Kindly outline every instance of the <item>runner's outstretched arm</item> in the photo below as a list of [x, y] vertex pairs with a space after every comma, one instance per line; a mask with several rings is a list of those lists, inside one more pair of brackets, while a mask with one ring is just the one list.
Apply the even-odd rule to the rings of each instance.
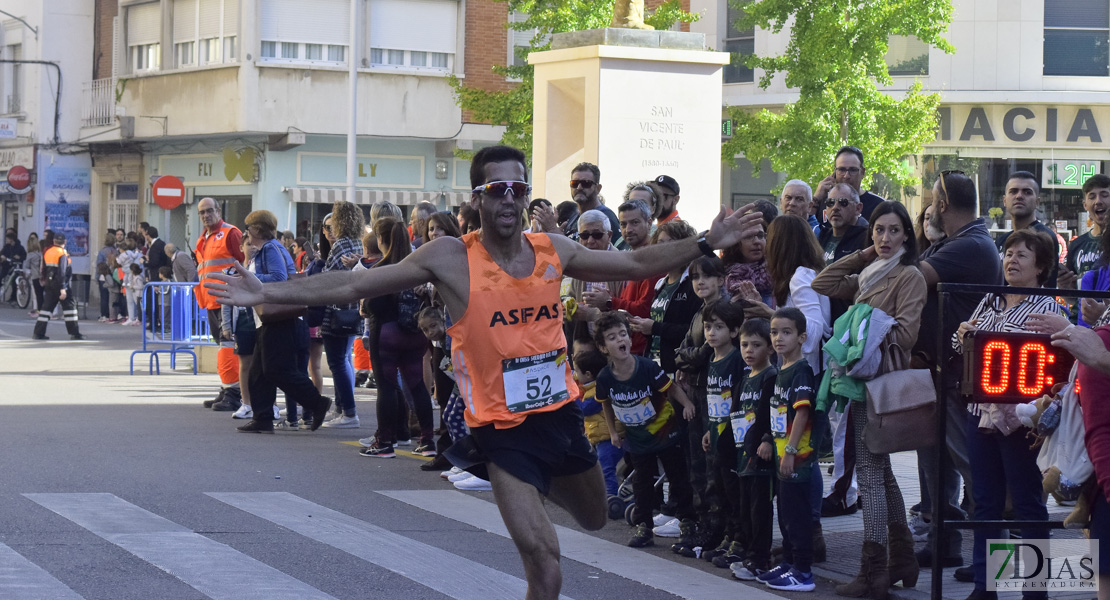
[[[564, 263], [564, 271], [568, 276], [587, 281], [637, 280], [663, 274], [680, 266], [686, 265], [702, 254], [694, 237], [664, 244], [654, 245], [632, 252], [593, 251], [563, 236], [550, 236]], [[726, 216], [724, 206], [714, 219], [705, 239], [713, 249], [718, 250], [735, 245], [746, 235], [751, 235], [762, 222], [762, 215], [750, 204]]]
[[398, 264], [357, 271], [337, 271], [291, 281], [268, 283], [264, 285], [237, 261], [228, 260], [227, 264], [235, 266], [236, 275], [216, 272], [209, 275], [204, 284], [222, 305], [251, 306], [264, 303], [276, 303], [310, 305], [325, 305], [346, 303], [396, 292], [429, 282], [440, 283], [437, 273], [466, 271], [465, 248], [461, 239], [447, 237], [429, 242]]

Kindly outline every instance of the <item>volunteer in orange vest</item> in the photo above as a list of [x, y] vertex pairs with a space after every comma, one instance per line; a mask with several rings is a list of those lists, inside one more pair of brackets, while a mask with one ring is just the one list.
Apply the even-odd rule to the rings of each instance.
[[393, 293], [431, 281], [440, 293], [455, 324], [447, 331], [453, 341], [452, 357], [472, 434], [453, 445], [446, 455], [458, 466], [488, 476], [505, 525], [523, 558], [529, 598], [557, 598], [561, 587], [560, 553], [557, 535], [544, 506], [545, 497], [566, 509], [584, 529], [598, 530], [608, 522], [604, 482], [596, 456], [583, 431], [583, 416], [573, 400], [578, 391], [569, 371], [559, 285], [563, 275], [587, 280], [640, 279], [663, 274], [717, 248], [730, 247], [761, 224], [761, 215], [744, 208], [726, 217], [722, 209], [706, 234], [632, 252], [596, 252], [562, 235], [522, 232], [522, 214], [530, 201], [525, 155], [514, 147], [493, 146], [480, 149], [472, 159], [470, 175], [473, 189], [470, 205], [481, 213], [482, 228], [461, 238], [443, 237], [426, 243], [398, 264], [356, 272], [339, 271], [292, 282], [262, 283], [248, 271], [233, 275], [214, 273], [209, 282], [210, 293], [229, 305], [254, 305], [266, 302], [332, 304]]
[[197, 262], [198, 283], [195, 287], [195, 294], [199, 307], [208, 311], [208, 319], [212, 336], [217, 342], [221, 341], [221, 326], [220, 305], [203, 285], [205, 278], [213, 272], [217, 272], [228, 267], [230, 258], [242, 262], [246, 259], [241, 249], [242, 233], [238, 228], [223, 221], [218, 205], [212, 197], [205, 197], [197, 204], [198, 212], [204, 230], [197, 242], [195, 252]]
[[66, 239], [65, 234], [57, 231], [54, 235], [54, 245], [46, 250], [43, 260], [42, 281], [44, 292], [44, 299], [34, 328], [33, 339], [40, 340], [50, 339], [45, 335], [50, 317], [58, 303], [62, 304], [63, 314], [67, 331], [71, 339], [76, 340], [86, 339], [79, 331], [76, 304], [70, 290], [72, 274], [71, 262], [65, 247]]

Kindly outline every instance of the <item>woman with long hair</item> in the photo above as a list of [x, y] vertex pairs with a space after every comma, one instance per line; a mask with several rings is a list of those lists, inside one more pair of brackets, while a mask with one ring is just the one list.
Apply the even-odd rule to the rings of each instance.
[[425, 231], [419, 233], [424, 241], [430, 241], [442, 237], [451, 237], [460, 238], [462, 234], [457, 221], [450, 213], [444, 212], [436, 212], [431, 215], [427, 221]]
[[[883, 354], [896, 353], [904, 368], [908, 368], [910, 353], [917, 339], [921, 315], [926, 299], [926, 282], [917, 266], [919, 255], [913, 223], [907, 209], [900, 203], [884, 201], [874, 209], [870, 226], [871, 246], [846, 256], [826, 268], [813, 282], [813, 289], [828, 296], [853, 300], [856, 305], [865, 304], [890, 316], [895, 322], [886, 334], [882, 347]], [[863, 510], [864, 536], [860, 572], [854, 580], [836, 588], [836, 594], [853, 597], [886, 598], [888, 586], [900, 580], [907, 588], [916, 585], [919, 570], [902, 495], [892, 470], [889, 455], [871, 453], [863, 439], [868, 414], [865, 397], [847, 403], [846, 409], [853, 434], [860, 501]], [[885, 355], [883, 364], [892, 364]]]
[[[354, 396], [354, 370], [351, 360], [353, 341], [361, 323], [356, 302], [351, 304], [332, 305], [327, 308], [321, 328], [325, 352], [335, 388], [336, 412], [334, 417], [322, 425], [331, 428], [359, 428], [359, 423]], [[330, 235], [331, 246], [322, 271], [350, 270], [343, 258], [351, 256], [358, 257], [362, 252], [361, 240], [364, 226], [364, 218], [361, 208], [347, 201], [338, 201], [334, 205], [327, 231]]]
[[[406, 392], [411, 399], [420, 424], [421, 439], [411, 453], [421, 456], [431, 457], [436, 455], [433, 433], [434, 426], [431, 398], [423, 380], [423, 359], [427, 350], [428, 342], [416, 326], [415, 315], [420, 303], [412, 291], [370, 298], [363, 303], [364, 311], [368, 316], [371, 362], [374, 366], [378, 389], [377, 408], [378, 438], [360, 452], [363, 456], [388, 458], [395, 457], [394, 446], [398, 440], [409, 440], [408, 421], [405, 417]], [[399, 263], [412, 252], [411, 241], [404, 223], [389, 217], [378, 220], [374, 227], [382, 257], [372, 268], [378, 268]]]

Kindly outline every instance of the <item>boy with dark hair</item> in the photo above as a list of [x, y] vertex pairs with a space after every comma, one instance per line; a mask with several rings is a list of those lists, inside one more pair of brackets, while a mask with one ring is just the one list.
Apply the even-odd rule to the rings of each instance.
[[810, 484], [809, 479], [816, 456], [810, 443], [812, 424], [812, 409], [815, 398], [814, 376], [811, 368], [801, 351], [806, 338], [806, 318], [798, 308], [780, 308], [773, 313], [770, 325], [772, 345], [781, 361], [770, 403], [771, 436], [776, 447], [775, 455], [779, 479], [778, 510], [779, 529], [783, 537], [783, 559], [778, 566], [757, 576], [758, 580], [773, 589], [788, 591], [813, 591], [815, 584], [811, 569], [813, 557], [812, 533], [813, 529]]
[[735, 474], [736, 454], [731, 433], [730, 416], [735, 398], [739, 396], [743, 370], [740, 354], [736, 346], [736, 339], [744, 319], [741, 306], [722, 299], [705, 305], [701, 311], [702, 327], [706, 345], [711, 351], [706, 377], [706, 400], [708, 427], [701, 440], [701, 446], [706, 454], [709, 486], [716, 490], [715, 496], [720, 504], [720, 531], [724, 535], [715, 549], [706, 548], [701, 557], [723, 567], [740, 560], [741, 546], [739, 540], [738, 487], [739, 483]]
[[693, 511], [693, 492], [689, 480], [684, 441], [686, 436], [682, 422], [667, 398], [683, 407], [682, 419], [691, 419], [695, 413], [695, 408], [680, 387], [652, 360], [631, 354], [631, 331], [628, 319], [618, 311], [604, 313], [596, 322], [595, 341], [610, 363], [597, 375], [596, 398], [602, 405], [612, 444], [621, 447], [622, 439], [616, 428], [619, 420], [623, 425], [634, 470], [633, 491], [635, 506], [633, 510], [634, 535], [628, 543], [631, 548], [653, 545], [652, 516], [656, 501], [654, 479], [657, 473], [657, 463], [661, 463], [670, 484], [670, 496], [676, 507], [676, 516], [692, 527]]
[[770, 404], [778, 371], [771, 363], [772, 352], [769, 322], [765, 319], [748, 319], [740, 328], [740, 354], [749, 369], [744, 378], [740, 394], [734, 402], [730, 417], [739, 478], [739, 497], [737, 502], [740, 519], [740, 531], [738, 540], [744, 548], [744, 561], [730, 564], [734, 577], [746, 581], [756, 580], [758, 574], [770, 569], [772, 537], [774, 446], [770, 425]]

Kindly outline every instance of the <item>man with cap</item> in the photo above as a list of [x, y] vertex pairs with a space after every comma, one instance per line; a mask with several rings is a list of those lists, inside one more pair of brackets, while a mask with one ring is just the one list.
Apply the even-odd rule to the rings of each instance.
[[79, 331], [76, 304], [70, 290], [72, 270], [69, 256], [65, 249], [66, 237], [63, 232], [55, 232], [54, 245], [44, 252], [42, 277], [44, 296], [32, 338], [36, 340], [47, 340], [45, 333], [51, 315], [57, 305], [61, 302], [66, 328], [72, 340], [86, 339]]
[[680, 199], [680, 188], [678, 183], [674, 178], [667, 175], [660, 175], [651, 183], [656, 190], [658, 199], [655, 209], [655, 216], [658, 226], [673, 220], [680, 219], [677, 209], [677, 204]]

